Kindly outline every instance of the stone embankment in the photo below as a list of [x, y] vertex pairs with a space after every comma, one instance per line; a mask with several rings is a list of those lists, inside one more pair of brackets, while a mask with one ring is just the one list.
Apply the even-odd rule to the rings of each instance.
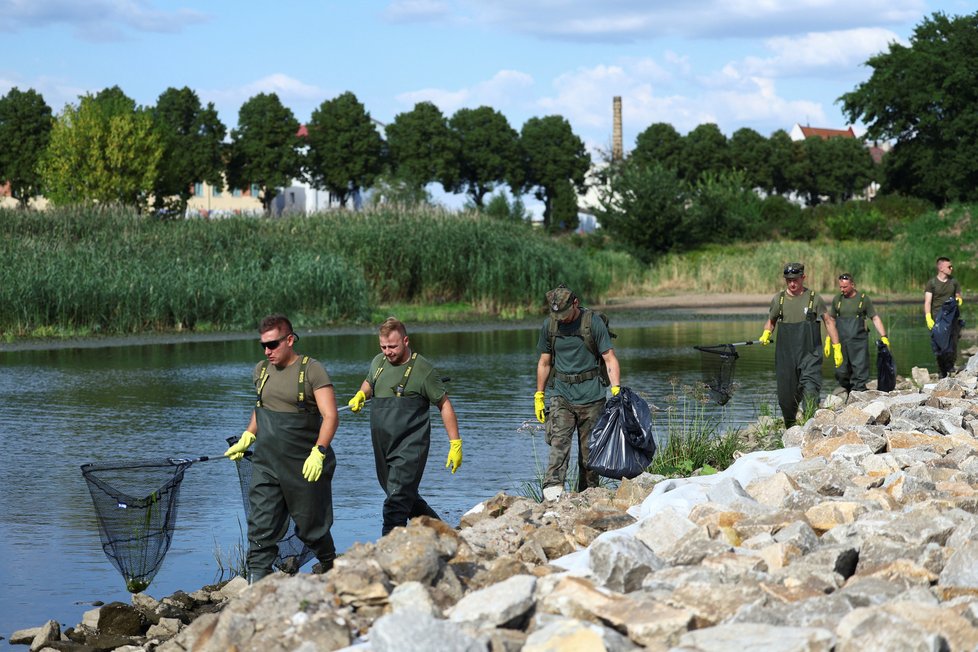
[[811, 420], [784, 433], [784, 450], [746, 454], [722, 474], [673, 481], [646, 474], [623, 482], [617, 490], [594, 488], [545, 504], [499, 493], [464, 516], [458, 529], [423, 517], [373, 543], [353, 546], [326, 575], [271, 576], [249, 587], [242, 580], [155, 602], [145, 596], [90, 612], [83, 623], [62, 634], [56, 625], [20, 633], [16, 640], [37, 649], [110, 649], [123, 638], [100, 639], [112, 619], [127, 620], [126, 649], [168, 652], [361, 650], [374, 652], [608, 650], [759, 651], [976, 650], [978, 643], [978, 357], [962, 371], [940, 382], [915, 369], [915, 384], [890, 393], [854, 392], [845, 404], [831, 396]]

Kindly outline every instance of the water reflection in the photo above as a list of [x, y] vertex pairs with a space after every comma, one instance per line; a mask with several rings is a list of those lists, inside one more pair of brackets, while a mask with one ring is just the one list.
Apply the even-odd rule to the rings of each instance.
[[[250, 373], [262, 354], [253, 338], [235, 340], [70, 349], [10, 351], [0, 353], [0, 444], [6, 454], [0, 458], [0, 563], [1, 635], [54, 618], [67, 625], [78, 623], [85, 608], [76, 602], [128, 600], [123, 580], [102, 554], [93, 508], [79, 468], [84, 463], [222, 454], [227, 436], [241, 434], [251, 409]], [[532, 414], [538, 321], [524, 324], [411, 330], [412, 345], [433, 360], [440, 373], [451, 377], [450, 390], [458, 415], [465, 449], [464, 465], [454, 477], [444, 467], [448, 445], [437, 411], [433, 411], [433, 446], [421, 491], [431, 505], [454, 526], [466, 509], [500, 491], [514, 492], [536, 477], [548, 453], [541, 437], [517, 430]], [[610, 314], [624, 383], [661, 407], [700, 379], [700, 354], [691, 346], [749, 340], [758, 336], [764, 315], [693, 316], [677, 312]], [[215, 548], [226, 551], [241, 542], [244, 518], [234, 465], [222, 459], [194, 464], [185, 475], [174, 542], [148, 593], [161, 597], [179, 589], [193, 590], [216, 578]], [[380, 536], [382, 495], [374, 475], [367, 416], [343, 412], [335, 443], [337, 466], [334, 483], [335, 539], [339, 550]], [[741, 347], [736, 369], [737, 392], [725, 407], [703, 406], [707, 416], [731, 428], [752, 420], [764, 406], [775, 412], [773, 347]], [[376, 335], [366, 332], [301, 336], [298, 349], [325, 361], [342, 405], [356, 391], [377, 348]], [[916, 307], [898, 310], [883, 308], [900, 375], [908, 375], [912, 365], [933, 365], [925, 330], [919, 327]], [[834, 387], [830, 364], [823, 366], [826, 391]]]

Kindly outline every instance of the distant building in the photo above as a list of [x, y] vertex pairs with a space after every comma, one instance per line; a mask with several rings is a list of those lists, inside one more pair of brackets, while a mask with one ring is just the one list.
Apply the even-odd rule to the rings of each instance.
[[847, 138], [857, 138], [851, 126], [844, 130], [804, 126], [796, 123], [789, 133], [791, 140], [796, 141], [802, 141], [813, 136], [817, 136], [825, 140], [838, 137]]

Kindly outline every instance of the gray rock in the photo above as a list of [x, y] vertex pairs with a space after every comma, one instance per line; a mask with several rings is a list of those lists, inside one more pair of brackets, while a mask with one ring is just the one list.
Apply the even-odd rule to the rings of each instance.
[[697, 652], [729, 652], [733, 650], [749, 650], [753, 652], [831, 652], [835, 644], [835, 635], [828, 629], [757, 624], [726, 624], [688, 632], [680, 638], [680, 648], [688, 648]]
[[441, 617], [440, 611], [432, 599], [431, 595], [425, 585], [416, 581], [411, 581], [402, 584], [394, 588], [389, 597], [389, 603], [393, 612], [413, 610], [421, 612], [433, 617]]
[[606, 652], [626, 652], [639, 649], [634, 643], [614, 630], [595, 623], [583, 622], [578, 620], [556, 616], [550, 616], [528, 636], [522, 652], [556, 652], [564, 650], [592, 650]]
[[885, 650], [889, 652], [933, 651], [938, 652], [949, 649], [947, 641], [940, 635], [922, 630], [918, 625], [875, 607], [857, 609], [842, 619], [837, 629], [838, 641], [836, 652], [863, 652], [867, 650]]
[[400, 611], [378, 618], [369, 632], [370, 648], [372, 652], [487, 652], [486, 644], [464, 632], [458, 624], [436, 618], [420, 612]]
[[590, 568], [597, 582], [617, 592], [628, 592], [640, 588], [643, 580], [649, 572], [663, 568], [664, 562], [651, 549], [634, 537], [609, 533], [596, 540], [590, 547]]
[[447, 614], [452, 622], [473, 624], [479, 626], [520, 628], [527, 615], [534, 605], [533, 595], [536, 584], [536, 578], [526, 575], [517, 575], [492, 586], [470, 593], [461, 599]]

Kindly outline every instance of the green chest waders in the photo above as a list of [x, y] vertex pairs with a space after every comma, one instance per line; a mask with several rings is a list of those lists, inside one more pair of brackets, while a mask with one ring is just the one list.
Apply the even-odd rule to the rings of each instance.
[[371, 433], [378, 481], [387, 496], [383, 506], [383, 534], [389, 533], [393, 528], [406, 525], [409, 519], [421, 515], [439, 518], [437, 514], [419, 495], [419, 487], [429, 452], [431, 427], [429, 414], [430, 404], [426, 398], [416, 395], [411, 396], [372, 398], [370, 412]]
[[288, 528], [288, 516], [292, 517], [297, 537], [312, 550], [321, 563], [335, 558], [335, 547], [330, 531], [333, 521], [331, 482], [336, 466], [336, 459], [331, 446], [327, 450], [320, 479], [309, 483], [302, 475], [303, 464], [317, 440], [321, 421], [319, 413], [292, 413], [274, 412], [262, 407], [255, 407], [258, 436], [253, 457], [253, 474], [249, 491], [250, 513], [248, 524], [249, 541], [248, 566], [253, 582], [270, 573], [277, 554], [277, 542], [284, 537]]
[[822, 358], [819, 321], [807, 320], [802, 322], [792, 323], [779, 323], [776, 344], [776, 367], [778, 401], [784, 418], [786, 428], [793, 426], [796, 422], [797, 411], [800, 404], [812, 402], [817, 405], [821, 386], [821, 362]]
[[864, 391], [869, 377], [869, 361], [868, 332], [865, 326], [865, 320], [862, 316], [836, 317], [836, 323], [843, 354], [843, 364], [835, 370], [835, 377], [840, 386], [849, 391]]

